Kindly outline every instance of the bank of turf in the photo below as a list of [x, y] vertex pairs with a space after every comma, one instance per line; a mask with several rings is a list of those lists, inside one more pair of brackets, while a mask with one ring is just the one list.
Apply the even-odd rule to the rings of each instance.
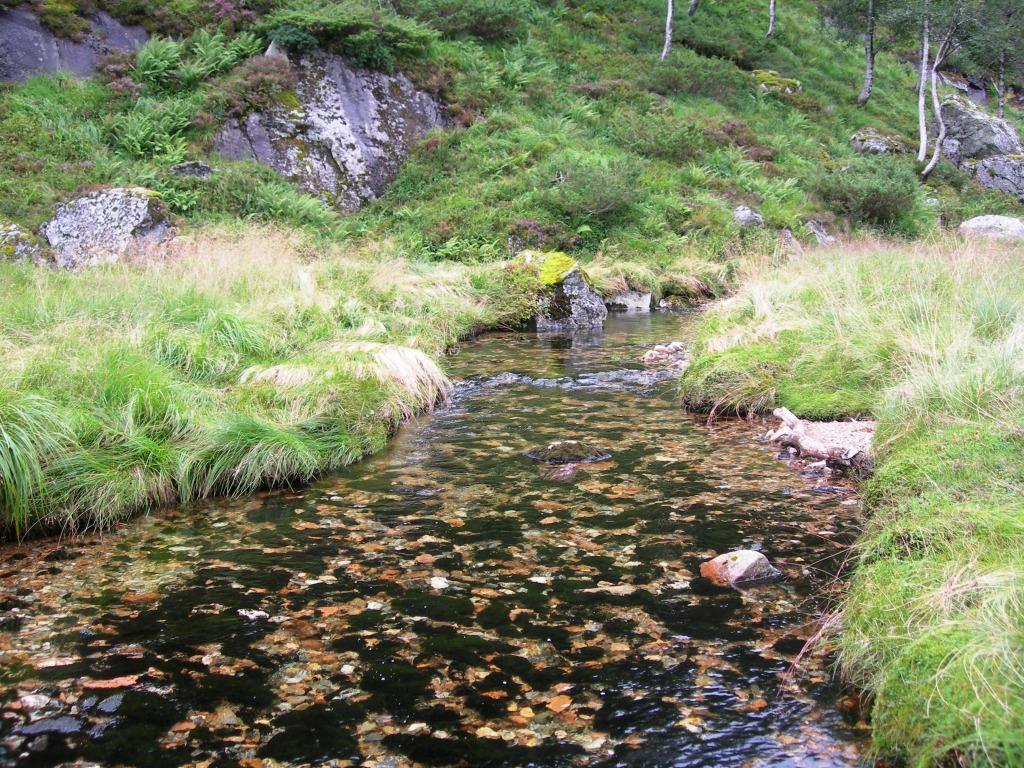
[[1024, 288], [1021, 249], [938, 242], [929, 245], [897, 246], [882, 243], [817, 252], [803, 260], [756, 272], [738, 293], [708, 317], [701, 332], [697, 357], [682, 381], [682, 396], [691, 407], [724, 412], [764, 412], [779, 404], [812, 419], [871, 414], [879, 419], [877, 471], [864, 487], [867, 527], [857, 547], [851, 588], [837, 615], [837, 641], [844, 672], [873, 695], [873, 739], [879, 752], [902, 752], [911, 765], [1024, 765]]

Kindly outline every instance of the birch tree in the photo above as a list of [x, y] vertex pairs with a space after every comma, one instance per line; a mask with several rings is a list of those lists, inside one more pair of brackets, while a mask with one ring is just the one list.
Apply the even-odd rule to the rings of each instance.
[[674, 5], [674, 0], [667, 0], [667, 6], [664, 37], [664, 43], [661, 55], [659, 60], [664, 61], [670, 53], [673, 40], [673, 27]]
[[776, 0], [769, 0], [769, 24], [766, 37], [770, 38], [774, 36], [776, 28]]

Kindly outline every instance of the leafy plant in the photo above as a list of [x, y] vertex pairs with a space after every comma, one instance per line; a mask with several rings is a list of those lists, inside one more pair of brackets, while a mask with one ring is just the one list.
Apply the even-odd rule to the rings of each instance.
[[870, 225], [888, 231], [910, 235], [916, 234], [917, 225], [912, 216], [917, 206], [920, 188], [912, 168], [889, 157], [858, 157], [845, 166], [826, 173], [817, 182], [816, 191], [833, 211], [850, 217], [853, 221]]

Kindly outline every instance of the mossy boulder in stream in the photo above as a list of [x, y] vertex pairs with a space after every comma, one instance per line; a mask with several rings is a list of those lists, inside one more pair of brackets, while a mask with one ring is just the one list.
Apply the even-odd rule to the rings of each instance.
[[530, 450], [526, 455], [532, 460], [547, 464], [559, 465], [602, 461], [611, 457], [610, 453], [598, 446], [586, 442], [573, 440], [564, 440], [550, 443]]
[[[537, 331], [564, 331], [602, 327], [608, 311], [602, 299], [593, 288], [588, 277], [577, 262], [562, 252], [540, 254], [539, 278], [545, 290], [538, 302], [536, 321]], [[533, 258], [533, 254], [527, 254], [527, 258]]]

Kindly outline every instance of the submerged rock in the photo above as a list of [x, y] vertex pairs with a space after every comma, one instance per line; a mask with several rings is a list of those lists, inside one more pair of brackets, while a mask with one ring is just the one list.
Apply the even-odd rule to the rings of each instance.
[[647, 313], [651, 311], [652, 301], [652, 293], [648, 292], [644, 293], [637, 291], [624, 291], [605, 298], [605, 305], [609, 310], [616, 311], [634, 313]]
[[966, 238], [978, 238], [999, 239], [1017, 241], [1024, 241], [1024, 219], [999, 215], [985, 215], [972, 218], [963, 222], [959, 228], [959, 233]]
[[80, 77], [89, 77], [95, 73], [101, 56], [113, 52], [133, 50], [142, 46], [149, 37], [142, 27], [124, 25], [103, 11], [97, 12], [88, 23], [88, 31], [79, 41], [57, 37], [41, 23], [38, 16], [26, 6], [0, 10], [0, 81], [23, 81], [37, 74], [52, 74], [63, 70]]
[[114, 263], [127, 256], [139, 254], [163, 242], [170, 234], [167, 210], [157, 194], [149, 190], [140, 188], [114, 188], [95, 192], [71, 201], [58, 207], [55, 217], [41, 229], [53, 250], [57, 266], [68, 269]]
[[536, 320], [537, 330], [542, 332], [553, 331], [567, 331], [602, 327], [609, 312], [600, 296], [594, 290], [586, 275], [575, 261], [561, 253], [546, 254], [541, 270], [541, 280], [548, 292], [539, 299]]
[[610, 453], [599, 447], [582, 441], [571, 440], [555, 441], [555, 442], [532, 449], [526, 453], [526, 456], [535, 461], [547, 464], [557, 465], [581, 463], [591, 463], [605, 460], [611, 457]]
[[732, 586], [770, 580], [778, 577], [782, 574], [778, 569], [774, 568], [762, 553], [751, 550], [740, 550], [720, 555], [700, 565], [700, 574], [719, 586]]
[[649, 350], [642, 356], [641, 361], [644, 365], [650, 368], [676, 368], [680, 373], [689, 361], [689, 355], [683, 342], [675, 341], [666, 345], [660, 344]]
[[231, 120], [216, 139], [216, 148], [226, 160], [252, 160], [271, 166], [329, 204], [346, 211], [354, 211], [380, 196], [391, 182], [414, 145], [431, 130], [448, 124], [442, 103], [434, 97], [420, 90], [403, 74], [388, 74], [357, 68], [337, 55], [316, 51], [294, 62], [297, 104], [283, 104], [271, 110], [251, 113], [242, 120]]

